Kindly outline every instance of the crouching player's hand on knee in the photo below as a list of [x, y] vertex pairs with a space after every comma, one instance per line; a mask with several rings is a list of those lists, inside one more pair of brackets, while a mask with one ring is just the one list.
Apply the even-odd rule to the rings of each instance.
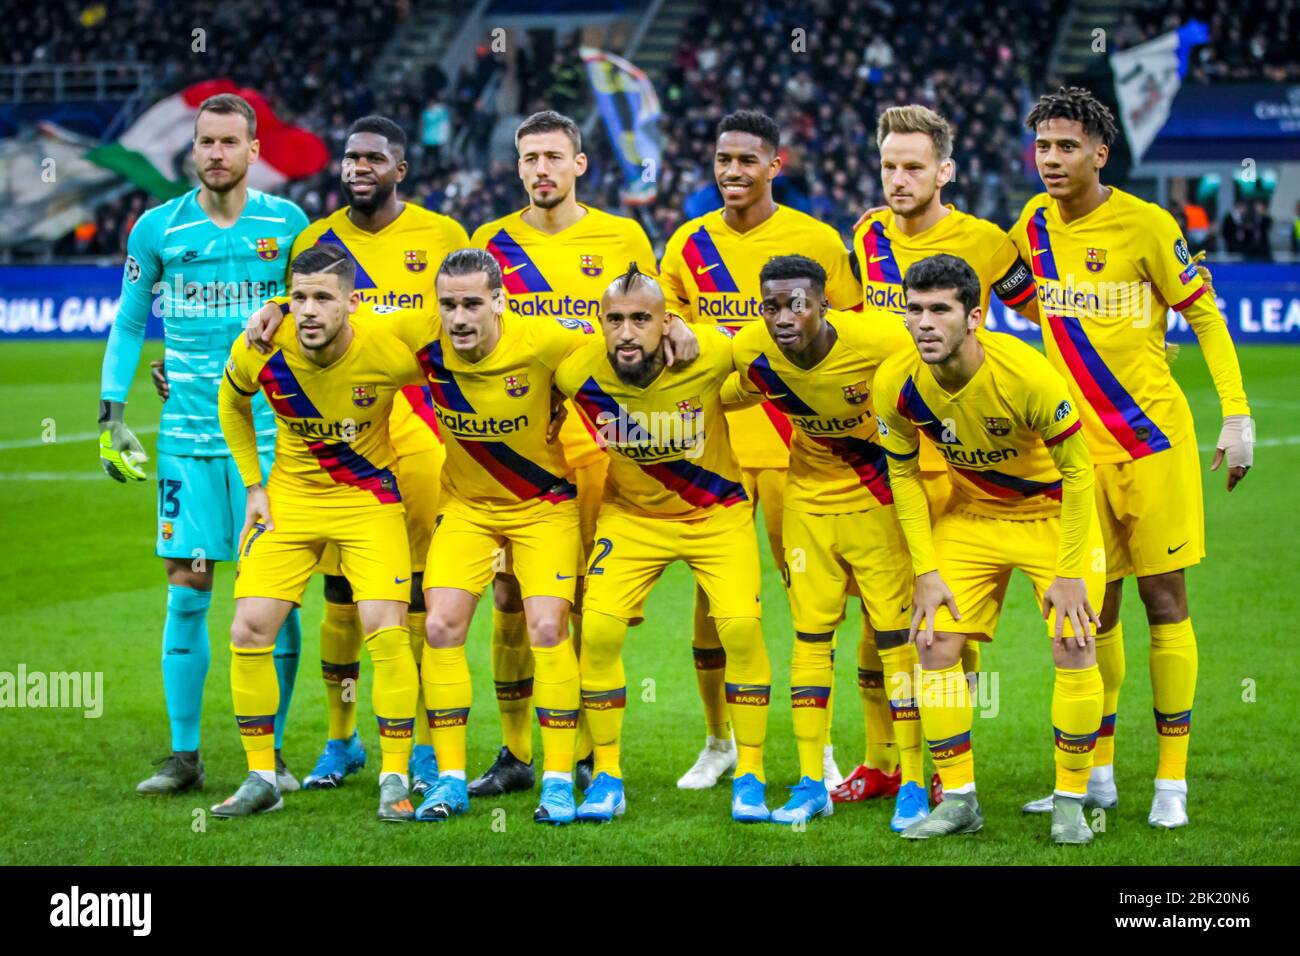
[[912, 619], [909, 634], [909, 643], [917, 643], [918, 634], [923, 635], [926, 648], [932, 646], [934, 641], [934, 616], [940, 606], [946, 605], [955, 621], [960, 619], [960, 614], [955, 601], [955, 597], [936, 569], [917, 576], [915, 582]]
[[1064, 622], [1069, 619], [1077, 647], [1084, 648], [1090, 635], [1100, 628], [1099, 617], [1090, 604], [1084, 579], [1056, 577], [1043, 596], [1043, 619], [1048, 620], [1054, 608], [1057, 614], [1053, 640], [1058, 647], [1063, 643]]
[[247, 536], [253, 528], [257, 527], [263, 530], [274, 530], [274, 524], [271, 514], [267, 492], [264, 486], [260, 484], [246, 486], [246, 503], [244, 524], [239, 539], [242, 548], [247, 544]]

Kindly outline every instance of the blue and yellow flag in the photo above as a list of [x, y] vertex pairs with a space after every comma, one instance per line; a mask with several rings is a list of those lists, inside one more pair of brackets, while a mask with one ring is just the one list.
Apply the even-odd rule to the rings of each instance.
[[647, 75], [622, 57], [593, 48], [583, 47], [580, 52], [587, 69], [599, 112], [623, 167], [625, 184], [621, 194], [623, 203], [629, 205], [647, 205], [655, 199], [662, 155], [659, 128], [661, 110], [657, 95]]

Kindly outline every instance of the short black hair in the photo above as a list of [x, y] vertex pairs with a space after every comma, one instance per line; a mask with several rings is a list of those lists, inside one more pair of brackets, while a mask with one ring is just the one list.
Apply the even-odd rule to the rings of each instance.
[[562, 131], [567, 135], [574, 148], [575, 155], [581, 152], [581, 132], [576, 122], [567, 116], [552, 110], [543, 110], [532, 114], [525, 119], [516, 130], [515, 138], [516, 150], [521, 138], [525, 136], [557, 131]]
[[967, 314], [980, 305], [980, 280], [971, 265], [961, 258], [948, 254], [936, 254], [913, 263], [905, 272], [902, 285], [905, 293], [910, 290], [927, 292], [955, 289], [958, 299]]
[[613, 291], [619, 294], [629, 294], [642, 285], [651, 286], [662, 291], [654, 277], [643, 273], [635, 261], [631, 261], [624, 273], [620, 274], [611, 284], [608, 291]]
[[300, 252], [291, 262], [290, 270], [292, 275], [303, 275], [323, 273], [332, 273], [338, 276], [342, 287], [350, 291], [355, 287], [356, 262], [341, 246], [331, 243], [319, 243]]
[[759, 276], [760, 284], [773, 280], [808, 279], [817, 290], [824, 291], [827, 283], [827, 274], [823, 266], [815, 260], [802, 255], [794, 254], [773, 257], [768, 260], [762, 268]]
[[757, 137], [775, 153], [780, 147], [780, 131], [776, 121], [763, 112], [755, 110], [739, 110], [723, 117], [719, 122], [717, 128], [717, 138], [725, 133], [733, 131], [748, 133]]
[[503, 287], [503, 279], [499, 263], [490, 252], [479, 248], [463, 248], [452, 251], [444, 258], [434, 279], [445, 277], [460, 277], [481, 273], [485, 274], [489, 291], [495, 291]]
[[1088, 90], [1081, 87], [1060, 87], [1057, 93], [1049, 93], [1042, 95], [1026, 117], [1025, 126], [1031, 132], [1036, 132], [1040, 123], [1056, 118], [1079, 121], [1088, 136], [1110, 147], [1118, 135], [1118, 130], [1113, 113]]
[[358, 133], [372, 133], [384, 136], [391, 147], [400, 149], [404, 157], [408, 142], [407, 134], [401, 126], [390, 118], [376, 114], [371, 114], [360, 118], [354, 121], [348, 129], [348, 137]]

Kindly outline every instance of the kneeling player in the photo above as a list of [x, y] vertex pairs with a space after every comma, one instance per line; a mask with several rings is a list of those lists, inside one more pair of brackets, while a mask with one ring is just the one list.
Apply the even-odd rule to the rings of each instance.
[[[375, 672], [373, 702], [382, 743], [379, 820], [406, 821], [413, 819], [407, 776], [419, 679], [407, 638], [405, 615], [411, 574], [404, 516], [388, 434], [388, 416], [396, 391], [423, 378], [413, 355], [402, 340], [375, 323], [352, 323], [361, 296], [354, 290], [355, 263], [336, 246], [318, 246], [300, 253], [292, 262], [291, 308], [294, 320], [278, 329], [269, 355], [259, 355], [240, 338], [233, 347], [218, 397], [222, 429], [248, 493], [235, 590], [236, 607], [232, 633], [231, 685], [235, 712], [250, 772], [234, 795], [211, 809], [216, 816], [237, 817], [280, 809], [284, 804], [276, 784], [272, 724], [279, 698], [272, 653], [276, 631], [298, 603], [326, 545], [337, 545], [344, 572], [353, 587]], [[267, 485], [263, 487], [249, 400], [260, 389], [267, 395], [277, 421], [276, 459]]]
[[913, 574], [888, 483], [885, 452], [879, 444], [869, 398], [879, 364], [898, 351], [912, 351], [911, 339], [896, 315], [874, 311], [859, 315], [828, 310], [825, 270], [813, 259], [795, 255], [772, 258], [760, 271], [762, 324], [751, 324], [738, 332], [732, 346], [741, 389], [766, 399], [791, 420], [794, 432], [784, 498], [785, 576], [796, 634], [791, 675], [791, 699], [801, 776], [788, 804], [772, 813], [773, 823], [797, 823], [834, 810], [822, 772], [832, 673], [832, 643], [852, 581], [857, 583], [881, 658], [890, 699], [902, 778], [891, 828], [901, 832], [929, 811], [923, 785], [919, 720], [910, 689], [917, 655], [907, 640]]
[[731, 805], [733, 819], [743, 822], [768, 820], [762, 759], [771, 676], [760, 620], [760, 574], [753, 519], [729, 442], [720, 392], [732, 369], [731, 340], [722, 332], [707, 332], [700, 340], [700, 356], [692, 365], [665, 367], [664, 345], [669, 320], [660, 284], [631, 267], [604, 294], [601, 311], [604, 341], [588, 344], [560, 365], [555, 382], [602, 437], [611, 456], [606, 495], [598, 519], [594, 554], [587, 572], [581, 661], [582, 701], [595, 747], [594, 779], [576, 816], [581, 820], [608, 821], [626, 809], [619, 749], [626, 692], [621, 652], [629, 623], [640, 621], [646, 596], [664, 569], [676, 560], [686, 561], [706, 595], [726, 654], [725, 692], [739, 752]]
[[[1017, 567], [1031, 578], [1047, 619], [1055, 612], [1053, 655], [1056, 668], [1052, 710], [1056, 747], [1056, 783], [1051, 834], [1057, 843], [1088, 843], [1093, 835], [1083, 816], [1083, 801], [1101, 719], [1102, 683], [1096, 663], [1093, 627], [1104, 587], [1104, 553], [1094, 511], [1092, 463], [1066, 383], [1039, 352], [1007, 335], [980, 331], [979, 281], [971, 266], [951, 255], [938, 255], [916, 262], [904, 276], [908, 326], [917, 347], [887, 359], [876, 375], [880, 433], [888, 454], [894, 499], [916, 572], [912, 640], [925, 622], [918, 649], [923, 678], [918, 693], [922, 726], [944, 787], [944, 800], [929, 816], [902, 831], [906, 839], [979, 831], [984, 823], [975, 792], [970, 695], [960, 659], [965, 641], [992, 639], [1010, 572]], [[916, 461], [921, 431], [946, 459], [952, 474], [954, 500], [932, 528]]]

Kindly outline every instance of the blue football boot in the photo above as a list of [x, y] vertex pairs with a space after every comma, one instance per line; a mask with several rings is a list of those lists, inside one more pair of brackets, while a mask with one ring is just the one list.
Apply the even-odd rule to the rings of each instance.
[[791, 790], [791, 797], [785, 805], [771, 812], [770, 819], [773, 823], [790, 825], [804, 823], [816, 816], [830, 816], [833, 812], [833, 806], [824, 782], [805, 776]]
[[734, 821], [744, 823], [765, 822], [771, 820], [771, 814], [765, 803], [765, 784], [752, 773], [747, 773], [733, 780], [732, 816]]
[[444, 775], [439, 777], [436, 782], [426, 795], [424, 801], [415, 811], [414, 819], [421, 822], [438, 822], [448, 820], [453, 816], [463, 814], [468, 810], [469, 802], [466, 781], [458, 777]]
[[572, 782], [556, 778], [548, 779], [543, 778], [540, 802], [534, 813], [534, 822], [560, 825], [574, 822], [576, 813]]
[[626, 808], [623, 781], [603, 772], [597, 775], [585, 794], [584, 802], [577, 808], [575, 816], [577, 820], [587, 822], [610, 822], [614, 817], [624, 814]]
[[365, 767], [367, 756], [366, 751], [355, 729], [352, 736], [349, 740], [330, 739], [312, 771], [303, 779], [303, 788], [308, 789], [333, 789], [342, 785], [345, 777], [357, 772]]
[[914, 823], [926, 818], [929, 814], [928, 798], [925, 790], [919, 783], [909, 782], [901, 786], [896, 797], [895, 810], [889, 827], [892, 831], [900, 833]]

